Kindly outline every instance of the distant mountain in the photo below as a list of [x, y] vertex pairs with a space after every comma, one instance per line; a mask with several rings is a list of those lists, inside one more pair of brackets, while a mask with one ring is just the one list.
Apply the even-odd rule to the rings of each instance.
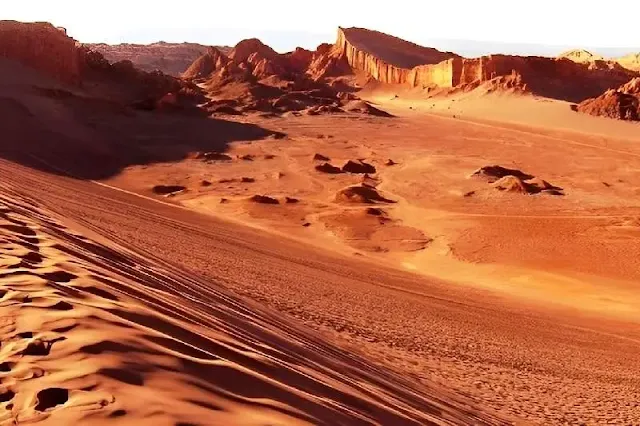
[[562, 53], [557, 57], [561, 58], [565, 58], [573, 60], [574, 62], [583, 63], [587, 63], [598, 60], [603, 60], [603, 58], [588, 51], [583, 49], [576, 49], [568, 51]]
[[[116, 62], [124, 60], [129, 60], [138, 68], [145, 71], [150, 71], [159, 70], [167, 74], [178, 76], [182, 74], [195, 60], [208, 51], [208, 46], [195, 43], [174, 43], [159, 42], [150, 44], [120, 44], [116, 45], [100, 44], [84, 44], [89, 48], [103, 54], [105, 58], [111, 62]], [[216, 47], [223, 52], [229, 52], [230, 47]]]
[[631, 54], [618, 58], [617, 57], [617, 62], [625, 68], [640, 72], [640, 53]]
[[[550, 45], [530, 43], [517, 43], [470, 40], [440, 39], [432, 38], [432, 39], [421, 40], [421, 44], [431, 46], [440, 50], [452, 51], [469, 58], [483, 56], [491, 54], [502, 54], [524, 56], [537, 56], [554, 57], [558, 56], [563, 52], [576, 50], [575, 46], [567, 45]], [[588, 46], [583, 46], [581, 50], [590, 52], [596, 56], [611, 58], [621, 57], [629, 54], [632, 52], [640, 52], [640, 46], [633, 48], [607, 48]]]

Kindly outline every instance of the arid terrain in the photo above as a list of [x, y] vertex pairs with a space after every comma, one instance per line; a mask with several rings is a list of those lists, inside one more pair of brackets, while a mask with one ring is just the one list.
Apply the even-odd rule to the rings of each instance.
[[[104, 44], [86, 44], [85, 46], [104, 55], [111, 62], [117, 62], [125, 60], [133, 62], [136, 67], [144, 71], [153, 71], [158, 70], [170, 75], [179, 76], [200, 56], [207, 51], [208, 47], [197, 43], [176, 43], [158, 42], [146, 45], [136, 44], [118, 44], [114, 45]], [[227, 52], [231, 49], [227, 47], [218, 47], [222, 50]]]
[[638, 121], [638, 71], [615, 61], [570, 52], [561, 58], [504, 56], [465, 58], [364, 29], [339, 29], [336, 43], [280, 54], [253, 38], [227, 50], [207, 47], [180, 78], [136, 69], [131, 62], [112, 62], [49, 25], [0, 22], [0, 304], [0, 425], [299, 425], [640, 424], [640, 125]]

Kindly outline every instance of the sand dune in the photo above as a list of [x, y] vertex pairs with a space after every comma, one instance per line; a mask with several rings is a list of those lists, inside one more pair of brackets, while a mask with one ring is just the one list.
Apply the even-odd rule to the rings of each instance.
[[[499, 424], [500, 420], [473, 412], [461, 403], [445, 402], [438, 396], [431, 398], [405, 380], [327, 344], [283, 318], [230, 295], [221, 288], [126, 250], [91, 240], [67, 227], [36, 202], [5, 185], [0, 198], [2, 283], [1, 305], [3, 310], [0, 385], [0, 423], [84, 424], [239, 425], [290, 424]], [[206, 286], [209, 297], [194, 297]]]
[[[575, 64], [566, 60], [496, 56], [474, 60], [456, 59], [410, 71], [379, 61], [430, 61], [427, 57], [452, 56], [366, 30], [340, 30], [337, 45], [322, 45], [314, 52], [299, 49], [281, 56], [255, 38], [241, 42], [228, 57], [212, 49], [189, 70], [196, 82], [137, 71], [129, 62], [111, 65], [100, 56], [77, 48], [58, 28], [37, 24], [19, 28], [55, 34], [62, 55], [47, 55], [43, 38], [3, 36], [12, 49], [0, 51], [40, 71], [0, 59], [0, 263], [0, 336], [0, 424], [208, 425], [371, 424], [639, 424], [637, 397], [640, 387], [640, 279], [639, 138], [636, 125], [579, 114], [575, 105], [539, 96], [578, 99], [633, 74], [610, 63]], [[20, 48], [25, 39], [36, 49]]]

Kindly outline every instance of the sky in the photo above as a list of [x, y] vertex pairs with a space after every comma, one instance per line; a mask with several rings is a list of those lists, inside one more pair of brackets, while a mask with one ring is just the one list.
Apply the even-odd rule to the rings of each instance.
[[233, 45], [244, 38], [257, 37], [281, 52], [298, 46], [313, 48], [322, 42], [333, 42], [337, 27], [355, 26], [378, 30], [423, 45], [464, 53], [465, 49], [481, 53], [510, 53], [535, 54], [537, 50], [560, 50], [577, 47], [601, 51], [611, 47], [621, 51], [640, 51], [640, 33], [638, 21], [640, 14], [640, 0], [523, 0], [459, 0], [450, 2], [419, 0], [390, 1], [370, 0], [328, 0], [309, 2], [290, 0], [244, 0], [240, 1], [190, 0], [179, 1], [111, 0], [96, 2], [73, 0], [0, 0], [0, 18], [24, 21], [47, 21], [66, 28], [69, 35], [82, 42], [130, 43], [148, 43], [160, 40], [170, 42], [190, 41], [210, 45]]

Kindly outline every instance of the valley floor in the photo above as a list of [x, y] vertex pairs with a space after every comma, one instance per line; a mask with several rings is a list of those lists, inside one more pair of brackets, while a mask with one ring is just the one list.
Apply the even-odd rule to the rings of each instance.
[[[225, 284], [236, 292], [294, 316], [343, 345], [423, 381], [443, 384], [502, 414], [542, 423], [637, 423], [640, 361], [636, 355], [640, 345], [640, 206], [640, 133], [636, 125], [580, 116], [570, 111], [569, 106], [530, 98], [495, 98], [492, 111], [520, 109], [526, 114], [498, 122], [495, 116], [484, 114], [476, 99], [460, 99], [453, 114], [446, 103], [377, 97], [378, 106], [394, 114], [394, 118], [345, 116], [267, 118], [253, 117], [243, 119], [287, 136], [259, 141], [233, 143], [224, 153], [228, 158], [196, 157], [179, 162], [131, 167], [104, 183], [223, 219], [230, 226], [261, 230], [269, 256], [295, 257], [323, 272], [300, 271], [270, 260], [253, 269], [244, 265], [248, 256], [238, 251], [236, 261], [252, 279], [224, 279]], [[493, 165], [520, 170], [561, 188], [561, 195], [500, 192], [485, 180], [470, 176], [479, 168]], [[194, 240], [198, 253], [171, 251], [165, 254], [216, 280], [223, 274], [235, 275], [228, 266], [211, 267], [209, 256], [221, 250], [201, 239]], [[340, 167], [349, 160], [361, 160], [377, 169], [372, 174], [324, 173], [315, 168], [325, 163]], [[341, 195], [344, 189], [364, 183], [381, 197], [372, 204]], [[165, 198], [151, 193], [155, 185], [172, 185], [186, 189]], [[306, 244], [285, 255], [279, 251], [293, 240]], [[255, 195], [271, 197], [271, 202], [255, 202]], [[327, 159], [314, 160], [315, 153]]]

